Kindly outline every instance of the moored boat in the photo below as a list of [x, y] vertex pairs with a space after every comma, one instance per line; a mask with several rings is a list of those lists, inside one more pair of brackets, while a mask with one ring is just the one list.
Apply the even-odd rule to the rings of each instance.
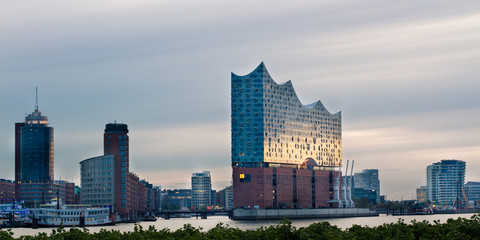
[[29, 209], [30, 213], [30, 219], [25, 223], [28, 225], [46, 227], [71, 226], [96, 226], [113, 224], [115, 221], [114, 217], [110, 213], [109, 208], [97, 207], [91, 207], [88, 205], [64, 205], [60, 206], [55, 204], [42, 205], [38, 208]]

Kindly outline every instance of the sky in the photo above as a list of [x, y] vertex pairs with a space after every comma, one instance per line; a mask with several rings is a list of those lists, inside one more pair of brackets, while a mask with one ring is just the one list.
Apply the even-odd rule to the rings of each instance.
[[0, 0], [0, 164], [0, 178], [14, 179], [14, 123], [24, 121], [24, 116], [34, 110], [36, 85], [39, 90], [39, 108], [55, 131], [55, 178], [68, 180], [80, 184], [80, 161], [103, 154], [103, 132], [106, 123], [116, 121], [128, 124], [130, 132], [130, 170], [161, 188], [189, 188], [191, 172], [211, 170], [213, 188], [219, 190], [231, 183], [230, 130], [230, 72], [240, 75], [248, 74], [263, 61], [274, 80], [279, 83], [291, 80], [302, 103], [307, 104], [320, 100], [330, 112], [342, 112], [343, 136], [343, 160], [355, 160], [355, 172], [369, 168], [378, 168], [382, 192], [389, 199], [410, 199], [415, 196], [415, 188], [426, 184], [426, 166], [444, 159], [456, 159], [467, 161], [466, 181], [480, 181], [480, 1], [421, 1], [411, 0], [399, 1], [357, 0], [336, 1], [235, 1], [223, 0], [183, 1], [140, 0], [66, 1], [56, 0], [34, 1]]

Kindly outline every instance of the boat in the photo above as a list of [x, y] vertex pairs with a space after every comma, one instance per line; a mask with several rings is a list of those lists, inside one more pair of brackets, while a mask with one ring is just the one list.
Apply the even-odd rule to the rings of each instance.
[[110, 214], [110, 209], [107, 207], [92, 207], [89, 205], [62, 205], [55, 203], [50, 204], [40, 205], [40, 208], [29, 209], [30, 212], [29, 219], [24, 223], [28, 226], [50, 227], [69, 226], [91, 226], [112, 225], [115, 221], [115, 215]]
[[149, 215], [145, 216], [142, 220], [143, 221], [157, 221], [157, 218], [155, 216], [151, 215]]
[[413, 214], [420, 215], [428, 215], [433, 214], [433, 209], [428, 205], [420, 202], [420, 203], [417, 202], [412, 205], [412, 210]]

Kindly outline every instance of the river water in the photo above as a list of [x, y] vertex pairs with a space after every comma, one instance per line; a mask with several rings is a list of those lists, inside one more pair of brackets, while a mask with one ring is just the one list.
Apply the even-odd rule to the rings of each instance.
[[[343, 229], [348, 228], [355, 224], [365, 226], [378, 226], [387, 223], [392, 223], [397, 222], [401, 217], [406, 223], [410, 223], [412, 220], [421, 221], [426, 220], [433, 223], [433, 220], [438, 220], [445, 223], [447, 219], [460, 217], [465, 218], [469, 218], [474, 214], [441, 214], [439, 215], [421, 215], [393, 216], [381, 215], [377, 217], [336, 218], [330, 219], [300, 219], [292, 220], [292, 225], [298, 228], [302, 227], [306, 227], [315, 222], [327, 221]], [[188, 223], [197, 228], [200, 227], [205, 231], [215, 227], [219, 222], [227, 224], [231, 227], [235, 227], [244, 230], [253, 230], [258, 228], [261, 226], [268, 226], [275, 225], [279, 222], [278, 220], [258, 221], [234, 221], [225, 216], [209, 216], [208, 219], [185, 218], [172, 218], [168, 220], [160, 218], [155, 222], [141, 222], [137, 224], [142, 226], [145, 229], [152, 224], [157, 229], [162, 229], [167, 228], [173, 231], [182, 228], [184, 224]], [[24, 228], [14, 228], [12, 230], [15, 238], [23, 235], [35, 235], [41, 232], [51, 233], [54, 228], [42, 228], [38, 229]], [[128, 231], [133, 231], [135, 224], [131, 223], [126, 224], [118, 224], [114, 226], [88, 227], [90, 232], [98, 232], [101, 228], [119, 230], [123, 232]]]

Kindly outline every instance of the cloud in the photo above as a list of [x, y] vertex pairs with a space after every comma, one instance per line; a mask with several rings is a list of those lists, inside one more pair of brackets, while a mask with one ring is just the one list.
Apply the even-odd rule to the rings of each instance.
[[282, 1], [208, 1], [184, 3], [179, 1], [68, 1], [48, 0], [41, 3], [33, 1], [14, 1], [2, 3], [0, 11], [0, 117], [0, 133], [0, 160], [5, 167], [0, 170], [0, 176], [13, 177], [13, 125], [33, 110], [33, 91], [35, 86], [40, 86], [40, 108], [55, 129], [55, 176], [67, 176], [79, 182], [79, 160], [102, 154], [102, 137], [104, 124], [115, 119], [130, 124], [132, 169], [142, 177], [154, 179], [156, 184], [187, 181], [192, 171], [212, 170], [212, 176], [221, 176], [222, 185], [227, 182], [230, 165], [230, 71], [240, 74], [251, 72], [263, 59], [276, 82], [292, 81], [302, 102], [310, 103], [320, 99], [331, 112], [343, 111], [344, 159], [356, 159], [357, 169], [379, 167], [383, 190], [396, 199], [412, 190], [424, 181], [426, 165], [444, 158], [458, 158], [467, 161], [467, 173], [478, 171], [475, 150], [478, 146], [480, 99], [477, 95], [480, 58], [480, 18], [478, 1], [442, 1], [430, 2], [408, 1], [385, 2], [377, 0], [357, 1], [306, 1], [301, 4]]

